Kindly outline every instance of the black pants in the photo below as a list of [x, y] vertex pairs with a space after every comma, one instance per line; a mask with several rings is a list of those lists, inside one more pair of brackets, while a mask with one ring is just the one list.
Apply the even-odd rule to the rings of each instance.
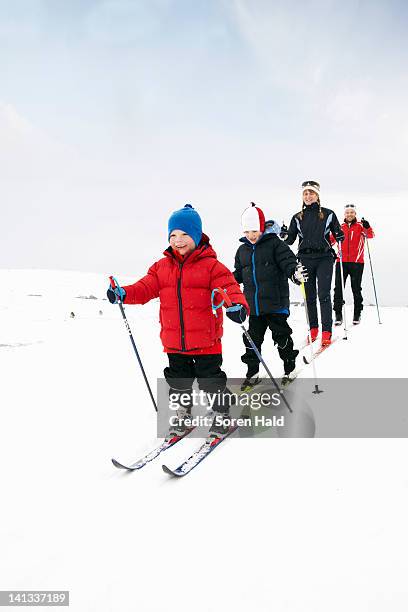
[[[248, 332], [256, 347], [260, 353], [267, 328], [271, 329], [274, 344], [277, 345], [279, 354], [282, 360], [287, 360], [294, 359], [298, 353], [293, 350], [293, 341], [291, 337], [292, 331], [287, 322], [288, 315], [271, 313], [259, 316], [250, 315], [249, 322]], [[248, 365], [247, 377], [252, 378], [259, 370], [259, 360], [244, 334], [243, 339], [246, 349], [240, 360]]]
[[[343, 268], [344, 286], [346, 283], [346, 279], [350, 276], [352, 292], [353, 292], [354, 304], [354, 316], [358, 317], [363, 308], [363, 301], [361, 284], [364, 267], [364, 263], [348, 262], [343, 262]], [[344, 303], [343, 297], [343, 293], [341, 289], [341, 279], [340, 262], [337, 262], [336, 267], [335, 281], [334, 298], [334, 309], [337, 313], [341, 313], [342, 307]]]
[[322, 331], [332, 331], [332, 322], [331, 287], [334, 262], [331, 254], [321, 257], [316, 257], [300, 256], [301, 263], [307, 268], [308, 274], [308, 280], [305, 284], [306, 299], [310, 326], [312, 328], [318, 328], [317, 296], [319, 296]]
[[[191, 392], [194, 381], [197, 378], [199, 389], [209, 394], [220, 394], [216, 399], [213, 405], [214, 410], [220, 412], [227, 412], [230, 406], [229, 391], [226, 387], [227, 377], [225, 373], [221, 368], [223, 359], [221, 354], [207, 355], [200, 355], [174, 354], [168, 353], [169, 366], [164, 369], [164, 375], [170, 388], [169, 393], [172, 394], [179, 392], [183, 393]], [[225, 390], [225, 400], [223, 393]]]

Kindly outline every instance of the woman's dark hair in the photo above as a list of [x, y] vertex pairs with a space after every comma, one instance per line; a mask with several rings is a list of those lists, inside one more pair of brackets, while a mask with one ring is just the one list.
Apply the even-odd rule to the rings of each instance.
[[[322, 220], [324, 219], [324, 215], [321, 209], [321, 206], [320, 199], [318, 196], [317, 201], [319, 207], [319, 211], [318, 215], [320, 220]], [[297, 215], [297, 216], [301, 221], [303, 218], [303, 214], [306, 207], [306, 205], [303, 201], [302, 209]]]

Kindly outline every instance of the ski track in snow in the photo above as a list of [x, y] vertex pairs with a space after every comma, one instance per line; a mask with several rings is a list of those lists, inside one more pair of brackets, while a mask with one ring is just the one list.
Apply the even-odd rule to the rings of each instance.
[[[119, 312], [104, 299], [109, 275], [27, 270], [0, 270], [0, 356], [2, 421], [0, 535], [3, 550], [0, 559], [1, 589], [65, 589], [71, 592], [70, 610], [79, 611], [158, 612], [164, 609], [204, 612], [239, 610], [307, 612], [381, 611], [406, 612], [408, 601], [404, 555], [408, 491], [406, 440], [395, 439], [286, 439], [228, 440], [188, 477], [174, 481], [162, 472], [160, 460], [131, 475], [118, 472], [109, 459], [135, 460], [155, 444], [155, 415]], [[350, 329], [348, 341], [340, 340], [315, 361], [319, 377], [406, 377], [407, 308], [382, 308], [383, 325], [378, 325], [376, 308], [366, 306], [360, 327]], [[153, 385], [167, 363], [158, 336], [158, 302], [125, 309], [149, 379]], [[225, 320], [224, 366], [229, 376], [243, 376], [240, 328]], [[166, 452], [165, 463], [174, 468], [200, 444], [198, 439], [185, 439]], [[296, 346], [306, 335], [303, 307], [293, 307], [290, 321]], [[263, 354], [275, 376], [283, 372], [269, 336]], [[312, 377], [312, 366], [302, 370], [301, 377]], [[118, 276], [123, 284], [137, 280]], [[344, 329], [333, 328], [342, 337]]]

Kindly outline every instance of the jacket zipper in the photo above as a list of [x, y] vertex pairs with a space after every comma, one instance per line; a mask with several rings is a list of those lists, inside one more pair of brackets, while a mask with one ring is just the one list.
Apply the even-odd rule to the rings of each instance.
[[255, 261], [255, 244], [252, 248], [253, 251], [252, 256], [253, 277], [253, 278], [255, 286], [255, 292], [254, 299], [255, 303], [256, 315], [259, 316], [258, 292], [258, 286], [256, 278]]
[[177, 288], [178, 300], [179, 310], [179, 314], [181, 333], [181, 350], [184, 351], [186, 350], [185, 343], [185, 334], [183, 314], [182, 305], [181, 289], [181, 285], [182, 271], [183, 263], [179, 263], [180, 275], [178, 281]]

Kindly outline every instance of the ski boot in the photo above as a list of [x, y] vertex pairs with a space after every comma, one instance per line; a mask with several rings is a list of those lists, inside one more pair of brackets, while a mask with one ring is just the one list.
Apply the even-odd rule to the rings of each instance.
[[240, 388], [241, 392], [247, 392], [251, 390], [258, 384], [262, 381], [261, 380], [258, 376], [253, 376], [255, 377], [249, 378], [247, 377], [242, 383]]
[[353, 323], [355, 325], [356, 325], [360, 324], [361, 320], [361, 312], [354, 312]]
[[[317, 327], [314, 327], [310, 329], [310, 335], [312, 343], [317, 339], [318, 334], [319, 330]], [[308, 335], [307, 342], [309, 345], [310, 343], [310, 339]]]
[[336, 312], [335, 315], [335, 326], [338, 326], [342, 325], [343, 321], [342, 312]]
[[284, 386], [293, 381], [290, 375], [295, 369], [296, 365], [296, 359], [299, 353], [299, 350], [295, 349], [292, 352], [292, 356], [288, 359], [284, 359], [284, 375], [281, 380], [281, 384]]
[[229, 412], [216, 412], [211, 426], [209, 432], [210, 436], [218, 437], [222, 437], [228, 433], [231, 426], [231, 421]]
[[331, 343], [331, 339], [332, 335], [331, 332], [327, 331], [323, 331], [322, 334], [322, 338], [321, 345], [324, 346], [329, 346]]
[[[175, 422], [171, 424], [169, 428], [169, 433], [167, 437], [183, 437], [192, 427], [190, 423], [193, 402], [191, 395], [191, 389], [181, 389], [169, 388], [169, 397], [173, 404], [177, 405], [177, 410], [175, 416], [176, 417], [171, 420]], [[189, 401], [186, 401], [186, 396]]]
[[169, 431], [168, 437], [183, 437], [192, 428], [191, 423], [191, 412], [184, 408], [178, 408], [176, 418], [173, 419], [174, 423], [170, 426]]

